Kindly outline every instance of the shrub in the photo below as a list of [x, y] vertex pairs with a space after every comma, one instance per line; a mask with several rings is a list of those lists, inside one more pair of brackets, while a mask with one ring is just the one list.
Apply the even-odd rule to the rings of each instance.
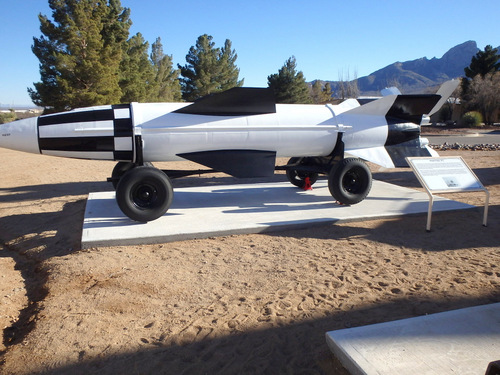
[[462, 124], [467, 127], [478, 127], [482, 126], [483, 120], [482, 115], [478, 112], [474, 111], [470, 111], [463, 115], [462, 120]]
[[0, 113], [0, 124], [8, 123], [13, 121], [17, 119], [17, 117], [14, 111], [11, 110], [10, 112], [6, 112]]

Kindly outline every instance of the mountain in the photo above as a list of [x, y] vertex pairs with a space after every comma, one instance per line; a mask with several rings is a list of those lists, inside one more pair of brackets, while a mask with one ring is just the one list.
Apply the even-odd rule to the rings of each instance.
[[[392, 86], [398, 87], [402, 93], [406, 94], [419, 93], [423, 93], [448, 80], [464, 76], [464, 68], [470, 65], [471, 59], [479, 50], [475, 41], [468, 41], [450, 49], [440, 58], [435, 58], [429, 59], [425, 57], [414, 60], [403, 62], [396, 62], [372, 73], [364, 77], [358, 78], [358, 85], [361, 95], [380, 95], [380, 90]], [[334, 90], [337, 86], [338, 82], [330, 82]]]

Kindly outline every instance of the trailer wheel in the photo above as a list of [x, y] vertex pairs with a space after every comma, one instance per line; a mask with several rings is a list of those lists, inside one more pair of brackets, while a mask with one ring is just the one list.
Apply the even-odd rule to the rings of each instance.
[[118, 162], [115, 166], [112, 172], [111, 179], [112, 184], [115, 190], [116, 190], [119, 181], [124, 174], [130, 170], [135, 167], [135, 164], [131, 162]]
[[[311, 186], [317, 181], [318, 177], [318, 173], [313, 172], [309, 172], [299, 171], [295, 169], [286, 169], [286, 175], [289, 182], [296, 186], [300, 188], [304, 188], [305, 184], [305, 180], [308, 176], [309, 178]], [[287, 165], [290, 165], [300, 163], [304, 159], [297, 157], [293, 157], [288, 161]]]
[[132, 169], [125, 173], [119, 181], [116, 191], [116, 198], [118, 205], [124, 214], [133, 220], [141, 222], [146, 222], [154, 220], [164, 215], [171, 205], [173, 198], [173, 190], [171, 182], [167, 175], [158, 169], [152, 167], [140, 166]]
[[358, 203], [365, 199], [371, 189], [372, 181], [372, 175], [369, 168], [361, 159], [355, 158], [346, 158], [341, 161], [331, 169], [328, 178], [328, 186], [331, 194], [340, 204], [350, 205]]
[[[127, 172], [133, 168], [135, 168], [137, 165], [131, 162], [118, 162], [115, 166], [112, 172], [111, 181], [114, 188], [116, 190], [119, 181], [122, 176]], [[149, 162], [146, 162], [142, 165], [149, 167], [153, 167], [153, 164]]]

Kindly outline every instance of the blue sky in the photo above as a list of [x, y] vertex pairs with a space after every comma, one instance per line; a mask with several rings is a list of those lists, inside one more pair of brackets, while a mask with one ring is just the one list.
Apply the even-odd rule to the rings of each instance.
[[[278, 72], [288, 58], [295, 55], [298, 67], [309, 81], [316, 79], [337, 80], [340, 74], [362, 77], [394, 62], [410, 60], [422, 57], [441, 57], [450, 47], [474, 39], [482, 50], [488, 44], [500, 46], [500, 33], [498, 28], [499, 0], [483, 0], [475, 3], [463, 0], [381, 0], [377, 1], [291, 0], [256, 0], [241, 2], [234, 0], [192, 1], [150, 0], [121, 0], [122, 6], [130, 8], [133, 24], [130, 35], [140, 32], [151, 45], [160, 36], [166, 54], [173, 55], [174, 63], [184, 65], [187, 52], [199, 36], [206, 33], [213, 36], [216, 46], [221, 47], [226, 39], [230, 39], [238, 55], [236, 63], [240, 70], [240, 78], [245, 78], [245, 87], [266, 87], [268, 75]], [[38, 61], [31, 51], [34, 37], [40, 37], [38, 14], [52, 16], [47, 0], [0, 0], [0, 103], [1, 107], [32, 104], [26, 90], [40, 79]]]

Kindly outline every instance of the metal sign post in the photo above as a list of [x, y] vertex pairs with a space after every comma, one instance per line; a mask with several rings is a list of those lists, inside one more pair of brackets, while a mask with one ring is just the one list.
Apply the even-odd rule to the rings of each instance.
[[451, 156], [447, 157], [411, 157], [405, 158], [429, 196], [429, 204], [426, 231], [430, 232], [431, 226], [432, 209], [434, 198], [432, 193], [443, 193], [466, 192], [484, 191], [486, 195], [483, 219], [483, 226], [487, 226], [487, 219], [489, 200], [489, 192], [482, 184], [474, 173], [460, 156]]

